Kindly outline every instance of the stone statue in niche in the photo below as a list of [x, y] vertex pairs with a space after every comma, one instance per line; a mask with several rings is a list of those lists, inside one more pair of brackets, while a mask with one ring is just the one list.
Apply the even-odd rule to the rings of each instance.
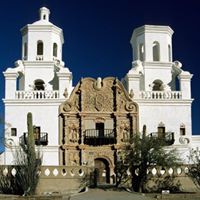
[[73, 123], [70, 125], [69, 126], [69, 140], [74, 143], [78, 142], [79, 138], [79, 129], [78, 125], [77, 125]]
[[123, 121], [122, 120], [120, 127], [120, 131], [122, 138], [121, 140], [124, 142], [127, 142], [130, 138], [130, 127], [128, 123], [129, 122]]
[[79, 153], [75, 152], [71, 153], [70, 154], [69, 159], [70, 163], [72, 166], [76, 166], [79, 165]]

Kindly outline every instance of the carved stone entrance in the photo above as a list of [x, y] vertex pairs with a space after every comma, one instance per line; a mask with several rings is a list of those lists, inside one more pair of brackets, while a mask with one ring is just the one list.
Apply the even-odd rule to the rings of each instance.
[[98, 184], [104, 184], [109, 183], [113, 184], [115, 177], [114, 168], [115, 170], [115, 162], [118, 156], [117, 152], [129, 141], [130, 137], [138, 133], [138, 105], [133, 100], [122, 84], [117, 78], [112, 77], [108, 77], [103, 79], [99, 78], [98, 79], [88, 78], [81, 79], [67, 100], [61, 104], [59, 113], [60, 129], [60, 164], [62, 165], [73, 166], [86, 165], [87, 167], [96, 168], [97, 178], [96, 180]]
[[106, 184], [110, 183], [109, 177], [110, 179], [110, 173], [109, 164], [107, 160], [102, 158], [97, 158], [99, 159], [95, 159], [95, 179], [96, 185]]

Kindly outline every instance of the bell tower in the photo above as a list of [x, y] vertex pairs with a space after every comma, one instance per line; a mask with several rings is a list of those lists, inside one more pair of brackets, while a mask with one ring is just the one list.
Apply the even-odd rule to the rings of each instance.
[[51, 61], [56, 60], [61, 61], [62, 59], [62, 46], [64, 42], [63, 33], [62, 29], [52, 24], [49, 20], [50, 12], [48, 8], [42, 7], [39, 11], [39, 20], [31, 24], [26, 25], [26, 26], [21, 29], [22, 37], [22, 60], [33, 61]]
[[[144, 25], [134, 30], [130, 41], [133, 51], [133, 55], [132, 68], [129, 70], [124, 79], [124, 83], [130, 95], [138, 104], [140, 113], [139, 117], [140, 125], [140, 131], [145, 123], [149, 133], [154, 133], [158, 134], [163, 131], [166, 135], [173, 133], [175, 144], [189, 144], [192, 135], [191, 112], [191, 106], [192, 102], [191, 93], [191, 83], [192, 73], [182, 70], [182, 64], [178, 61], [173, 61], [172, 50], [172, 40], [173, 30], [168, 26]], [[182, 137], [182, 130], [188, 133], [184, 132], [184, 137]]]
[[160, 26], [148, 25], [144, 25], [144, 26], [137, 28], [133, 31], [133, 34], [130, 42], [131, 42], [132, 47], [133, 51], [133, 60], [138, 60], [146, 62], [172, 62], [172, 40], [173, 30], [168, 26]]
[[[133, 51], [133, 57], [132, 68], [127, 75], [127, 80], [129, 92], [131, 88], [135, 90], [150, 91], [157, 90], [161, 91], [168, 90], [175, 90], [175, 80], [178, 74], [176, 73], [172, 74], [172, 69], [173, 65], [172, 60], [172, 40], [173, 30], [168, 26], [145, 25], [135, 29], [133, 32], [130, 43], [131, 43]], [[136, 89], [136, 85], [132, 84], [132, 79], [138, 83], [138, 87]], [[180, 71], [177, 72], [180, 73]]]
[[[66, 87], [69, 93], [72, 87], [72, 77], [71, 73], [68, 68], [64, 68], [64, 63], [62, 60], [62, 46], [64, 42], [63, 32], [62, 29], [56, 26], [49, 21], [50, 14], [50, 10], [46, 7], [42, 7], [39, 11], [39, 20], [31, 24], [28, 24], [21, 29], [22, 37], [22, 57], [20, 63], [23, 69], [19, 77], [19, 90], [59, 90], [63, 94]], [[67, 85], [63, 86], [63, 73], [65, 78], [66, 84]]]
[[[39, 9], [39, 20], [33, 23], [28, 24], [21, 29], [22, 37], [22, 55], [21, 60], [17, 60], [14, 67], [6, 69], [4, 73], [5, 79], [5, 97], [4, 101], [5, 107], [5, 121], [11, 124], [4, 138], [14, 141], [14, 144], [18, 145], [22, 140], [18, 139], [25, 137], [27, 128], [25, 123], [27, 114], [30, 111], [33, 115], [34, 124], [41, 132], [36, 139], [36, 145], [43, 145], [45, 150], [44, 157], [44, 163], [52, 165], [57, 165], [59, 161], [59, 153], [58, 144], [59, 140], [58, 135], [58, 110], [60, 103], [64, 101], [70, 94], [72, 90], [72, 74], [62, 60], [62, 48], [64, 41], [62, 29], [50, 22], [50, 9], [43, 7]], [[12, 153], [10, 149], [6, 149], [6, 153], [9, 155], [6, 159], [5, 163], [12, 163]], [[45, 135], [45, 143], [41, 143], [42, 139]]]

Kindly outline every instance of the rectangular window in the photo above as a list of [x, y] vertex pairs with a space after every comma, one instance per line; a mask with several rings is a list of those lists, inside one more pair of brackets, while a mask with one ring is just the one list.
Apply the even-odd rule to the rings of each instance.
[[11, 128], [11, 136], [17, 136], [17, 128]]
[[181, 126], [180, 130], [180, 134], [181, 136], [185, 136], [186, 135], [186, 131], [184, 127], [183, 129]]

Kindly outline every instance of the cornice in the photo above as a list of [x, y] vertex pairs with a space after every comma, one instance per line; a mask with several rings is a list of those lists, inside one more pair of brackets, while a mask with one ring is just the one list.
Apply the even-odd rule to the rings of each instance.
[[135, 29], [134, 28], [133, 35], [133, 36], [137, 37], [138, 36], [145, 33], [163, 33], [161, 34], [165, 33], [169, 35], [170, 37], [172, 36], [174, 32], [169, 26], [153, 25], [146, 25], [139, 27]]
[[55, 65], [55, 61], [23, 61], [24, 66], [27, 67], [41, 67], [43, 66], [48, 67], [46, 66], [51, 67]]
[[5, 105], [17, 105], [22, 106], [24, 105], [28, 106], [26, 105], [42, 106], [54, 106], [52, 105], [58, 106], [66, 100], [67, 99], [63, 98], [61, 99], [27, 99], [29, 100], [23, 99], [2, 99]]
[[27, 34], [28, 31], [37, 32], [41, 31], [42, 32], [52, 32], [56, 34], [60, 35], [62, 42], [63, 43], [64, 43], [63, 30], [60, 28], [52, 24], [41, 25], [27, 24], [27, 25], [20, 29], [22, 35], [23, 37], [26, 33]]
[[158, 106], [162, 105], [163, 106], [176, 106], [178, 105], [182, 106], [187, 105], [191, 105], [194, 99], [187, 99], [173, 100], [165, 99], [161, 100], [149, 99], [133, 99], [134, 102], [138, 103], [139, 106], [144, 105]]
[[154, 61], [150, 62], [146, 61], [148, 62], [145, 61], [144, 60], [143, 65], [146, 69], [147, 67], [150, 68], [154, 68], [161, 67], [161, 66], [166, 68], [167, 67], [172, 68], [173, 64], [172, 62], [164, 62], [156, 61], [158, 62]]

